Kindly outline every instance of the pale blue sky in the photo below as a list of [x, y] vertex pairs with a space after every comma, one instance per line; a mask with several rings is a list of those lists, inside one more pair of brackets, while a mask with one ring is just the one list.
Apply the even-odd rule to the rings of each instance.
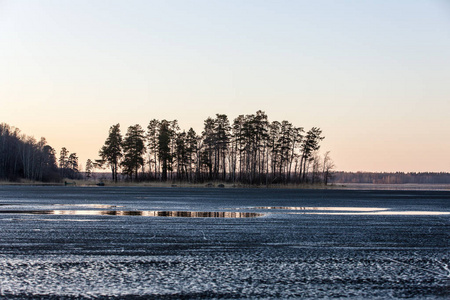
[[240, 114], [250, 114], [260, 109], [265, 111], [271, 120], [288, 120], [298, 126], [322, 128], [325, 136], [322, 151], [330, 150], [338, 169], [350, 171], [450, 171], [450, 0], [302, 1], [81, 1], [0, 1], [0, 121], [21, 128], [24, 133], [37, 137], [44, 136], [57, 151], [63, 146], [78, 154], [82, 163], [88, 158], [95, 159], [111, 124], [120, 123], [124, 133], [128, 126], [138, 123], [145, 127], [152, 118], [178, 119], [182, 128], [194, 127], [200, 134], [204, 119], [217, 113], [226, 113], [231, 120]]

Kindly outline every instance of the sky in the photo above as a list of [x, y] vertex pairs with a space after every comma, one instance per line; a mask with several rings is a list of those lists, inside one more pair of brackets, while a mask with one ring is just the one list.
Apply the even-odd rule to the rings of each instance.
[[323, 130], [322, 152], [329, 151], [338, 171], [404, 172], [450, 172], [450, 0], [324, 0], [310, 1], [192, 0], [130, 1], [0, 0], [0, 121], [19, 128], [23, 133], [36, 138], [45, 137], [58, 154], [62, 146], [77, 154], [83, 166], [88, 158], [98, 160], [98, 152], [107, 137], [110, 125], [120, 123], [123, 135], [129, 125], [140, 124], [145, 129], [151, 119], [177, 119], [181, 128], [187, 130], [191, 127], [201, 134], [204, 120], [219, 113], [228, 115], [231, 121], [239, 115], [265, 111], [271, 121], [287, 120], [306, 129], [316, 126]]

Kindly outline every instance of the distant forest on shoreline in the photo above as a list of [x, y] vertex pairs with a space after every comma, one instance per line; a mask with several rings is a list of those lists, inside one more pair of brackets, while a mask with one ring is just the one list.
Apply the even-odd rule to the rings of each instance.
[[129, 126], [125, 135], [121, 134], [120, 123], [111, 126], [104, 144], [99, 151], [99, 159], [86, 160], [85, 169], [81, 171], [76, 153], [70, 153], [64, 146], [60, 151], [57, 159], [55, 149], [48, 145], [44, 137], [39, 140], [21, 133], [19, 129], [4, 123], [0, 123], [0, 180], [17, 181], [22, 179], [45, 182], [60, 182], [66, 179], [93, 179], [106, 168], [110, 169], [110, 179], [114, 181], [162, 181], [198, 183], [214, 181], [260, 185], [285, 184], [371, 183], [378, 184], [445, 184], [450, 183], [450, 173], [403, 173], [347, 172], [335, 171], [335, 166], [329, 152], [319, 154], [320, 142], [324, 139], [320, 128], [314, 127], [307, 131], [287, 121], [277, 121], [269, 122], [266, 114], [262, 111], [258, 111], [254, 114], [237, 116], [231, 123], [226, 115], [218, 114], [214, 118], [208, 117], [204, 122], [204, 128], [201, 134], [197, 134], [191, 127], [188, 131], [181, 130], [176, 120], [151, 120], [145, 130], [138, 124]]
[[339, 172], [334, 172], [330, 183], [355, 183], [378, 184], [450, 184], [450, 173], [446, 172], [375, 172], [347, 172], [337, 171]]

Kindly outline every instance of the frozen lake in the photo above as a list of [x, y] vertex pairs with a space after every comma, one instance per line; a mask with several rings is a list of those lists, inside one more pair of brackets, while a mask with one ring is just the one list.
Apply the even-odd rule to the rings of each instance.
[[0, 299], [90, 299], [269, 298], [357, 298], [380, 299], [393, 298], [442, 299], [450, 297], [450, 191], [371, 191], [327, 190], [148, 188], [0, 186]]

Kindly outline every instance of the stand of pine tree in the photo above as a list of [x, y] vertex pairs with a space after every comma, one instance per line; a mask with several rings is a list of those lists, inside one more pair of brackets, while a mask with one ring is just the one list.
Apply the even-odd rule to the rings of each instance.
[[204, 129], [200, 135], [191, 128], [187, 131], [180, 129], [177, 120], [170, 121], [153, 119], [149, 122], [146, 133], [138, 124], [129, 127], [126, 135], [122, 137], [119, 124], [112, 125], [104, 145], [99, 152], [100, 159], [95, 162], [97, 166], [110, 166], [113, 180], [117, 181], [119, 167], [128, 180], [137, 181], [181, 181], [195, 183], [215, 181], [263, 185], [297, 183], [327, 183], [334, 165], [328, 152], [322, 157], [318, 153], [323, 136], [320, 128], [314, 127], [306, 132], [302, 127], [297, 127], [286, 121], [277, 121], [269, 122], [267, 115], [262, 111], [258, 111], [254, 114], [237, 116], [232, 123], [225, 114], [217, 114], [215, 118], [208, 117], [204, 122]]

